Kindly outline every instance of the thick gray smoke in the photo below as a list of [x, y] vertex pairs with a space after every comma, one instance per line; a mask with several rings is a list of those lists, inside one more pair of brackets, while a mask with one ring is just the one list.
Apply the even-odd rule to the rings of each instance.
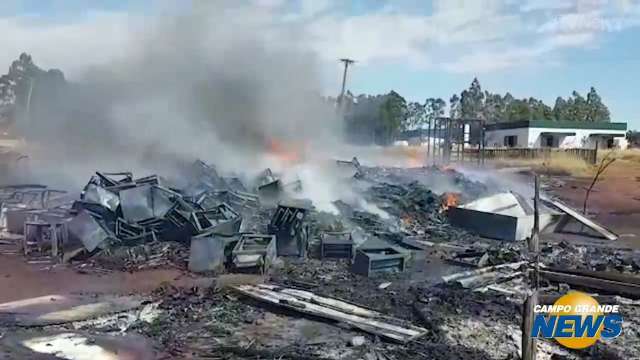
[[134, 170], [166, 174], [172, 164], [201, 158], [228, 171], [241, 171], [265, 165], [264, 152], [279, 143], [299, 145], [311, 153], [320, 153], [334, 144], [341, 136], [333, 107], [321, 100], [316, 58], [297, 37], [301, 30], [289, 25], [285, 28], [269, 25], [269, 11], [237, 5], [232, 1], [217, 1], [209, 5], [194, 4], [194, 11], [177, 15], [156, 17], [131, 32], [131, 48], [121, 50], [125, 53], [118, 62], [91, 69], [79, 80], [57, 91], [55, 97], [35, 91], [33, 109], [29, 123], [20, 127], [30, 145], [31, 167], [36, 180], [60, 186], [75, 187], [85, 181], [94, 170]]

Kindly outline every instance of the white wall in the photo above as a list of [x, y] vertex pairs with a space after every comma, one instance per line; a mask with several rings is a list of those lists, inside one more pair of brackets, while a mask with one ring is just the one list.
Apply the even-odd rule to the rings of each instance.
[[590, 134], [612, 134], [617, 138], [621, 137], [624, 138], [626, 132], [622, 130], [609, 130], [587, 129], [566, 129], [544, 128], [528, 128], [528, 147], [541, 147], [541, 133], [546, 132], [550, 132], [575, 133], [575, 136], [566, 136], [558, 135], [560, 138], [559, 148], [595, 148], [596, 141], [598, 141], [598, 148], [607, 148], [607, 140], [601, 137], [591, 137]]
[[[504, 138], [507, 136], [517, 136], [517, 147], [526, 148], [524, 147], [534, 148], [541, 147], [541, 134], [557, 132], [559, 139], [559, 148], [595, 148], [598, 141], [598, 148], [603, 149], [607, 147], [607, 141], [605, 137], [589, 136], [592, 134], [609, 134], [614, 135], [614, 145], [622, 149], [626, 149], [627, 145], [625, 138], [626, 131], [622, 130], [575, 129], [537, 128], [518, 128], [514, 129], [504, 129], [485, 131], [485, 141], [486, 147], [492, 148], [497, 147], [499, 148], [504, 147]], [[559, 133], [575, 133], [575, 136], [567, 136]]]
[[529, 133], [527, 128], [518, 128], [514, 129], [503, 129], [487, 131], [485, 133], [485, 143], [486, 147], [492, 148], [497, 147], [504, 147], [504, 138], [507, 136], [517, 136], [517, 143], [516, 147], [527, 147], [528, 145]]

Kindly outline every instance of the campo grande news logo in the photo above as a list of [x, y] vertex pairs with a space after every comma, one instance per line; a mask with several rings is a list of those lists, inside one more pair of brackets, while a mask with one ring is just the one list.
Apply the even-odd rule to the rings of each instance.
[[573, 291], [561, 297], [552, 305], [536, 305], [534, 309], [535, 315], [532, 327], [532, 337], [553, 338], [563, 346], [574, 349], [581, 349], [591, 346], [599, 339], [612, 339], [622, 334], [622, 317], [619, 312], [619, 305], [601, 305], [592, 297], [584, 293]]

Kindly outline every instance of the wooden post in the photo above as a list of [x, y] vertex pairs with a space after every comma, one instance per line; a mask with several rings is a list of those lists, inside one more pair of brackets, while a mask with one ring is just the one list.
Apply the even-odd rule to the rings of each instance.
[[534, 308], [538, 303], [538, 299], [540, 271], [539, 266], [540, 261], [539, 254], [539, 228], [540, 224], [539, 219], [539, 177], [537, 174], [534, 179], [534, 222], [531, 236], [528, 245], [530, 264], [533, 259], [532, 285], [533, 289], [532, 293], [527, 299], [524, 304], [523, 309], [522, 336], [522, 360], [535, 360], [537, 351], [537, 339], [533, 337], [531, 332], [534, 318], [535, 317]]
[[539, 287], [539, 249], [540, 251], [539, 242], [539, 228], [540, 224], [539, 215], [539, 187], [540, 189], [539, 177], [537, 174], [534, 179], [534, 222], [531, 239], [530, 250], [534, 256], [534, 276], [533, 278], [536, 291]]
[[536, 289], [526, 300], [523, 306], [522, 335], [522, 360], [535, 360], [537, 353], [537, 339], [532, 336], [532, 330], [535, 313], [534, 311], [535, 307], [538, 303], [538, 292]]
[[534, 181], [534, 222], [531, 236], [529, 246], [529, 251], [533, 253], [538, 253], [539, 249], [538, 239], [539, 235], [539, 176], [535, 174]]

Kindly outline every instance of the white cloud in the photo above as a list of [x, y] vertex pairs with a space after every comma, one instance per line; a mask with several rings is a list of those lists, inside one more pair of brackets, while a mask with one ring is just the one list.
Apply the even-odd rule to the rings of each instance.
[[523, 3], [520, 7], [520, 11], [524, 12], [543, 11], [547, 11], [564, 10], [569, 9], [575, 6], [575, 0], [528, 0]]
[[135, 24], [130, 17], [122, 13], [91, 13], [80, 21], [69, 23], [48, 23], [37, 17], [24, 17], [0, 18], [0, 33], [5, 35], [0, 38], [0, 66], [5, 68], [23, 52], [31, 53], [37, 63], [45, 65], [49, 68], [61, 68], [67, 75], [76, 76], [87, 67], [112, 61], [127, 51], [129, 44], [129, 29]]
[[345, 17], [325, 17], [310, 23], [307, 28], [309, 39], [311, 46], [327, 60], [345, 57], [350, 57], [364, 63], [380, 61], [396, 61], [400, 60], [418, 64], [426, 62], [428, 57], [422, 49], [432, 30], [422, 17], [388, 14], [372, 14], [363, 16]]
[[[433, 0], [431, 14], [415, 12], [415, 5], [409, 12], [395, 2], [388, 2], [381, 9], [353, 14], [345, 3], [334, 0], [299, 0], [294, 7], [284, 0], [253, 0], [258, 9], [251, 18], [238, 18], [238, 26], [251, 26], [267, 41], [278, 39], [283, 47], [301, 43], [319, 54], [325, 62], [333, 64], [337, 58], [352, 57], [364, 65], [391, 63], [421, 68], [434, 67], [448, 71], [473, 73], [490, 71], [560, 60], [564, 49], [594, 47], [603, 33], [617, 32], [640, 26], [640, 4], [634, 0], [590, 1], [564, 0], [531, 0], [523, 3], [510, 0]], [[36, 61], [46, 67], [59, 67], [72, 77], [80, 73], [86, 66], [108, 62], [118, 58], [125, 53], [130, 43], [131, 29], [149, 26], [151, 19], [114, 12], [84, 15], [65, 23], [48, 23], [38, 17], [0, 17], [0, 33], [12, 35], [0, 37], [0, 67], [5, 67], [23, 51], [31, 52]], [[305, 40], [285, 42], [287, 38]]]
[[517, 47], [502, 51], [492, 51], [482, 50], [464, 55], [454, 61], [442, 63], [443, 68], [450, 72], [459, 73], [468, 73], [470, 72], [475, 74], [484, 73], [500, 70], [517, 66], [528, 65], [532, 63], [535, 58], [545, 53], [544, 49], [538, 48], [530, 48]]
[[565, 14], [550, 20], [541, 25], [538, 31], [542, 33], [585, 33], [616, 32], [621, 31], [627, 28], [640, 25], [640, 18], [631, 16], [608, 16], [600, 11], [592, 11], [588, 12], [574, 13]]

